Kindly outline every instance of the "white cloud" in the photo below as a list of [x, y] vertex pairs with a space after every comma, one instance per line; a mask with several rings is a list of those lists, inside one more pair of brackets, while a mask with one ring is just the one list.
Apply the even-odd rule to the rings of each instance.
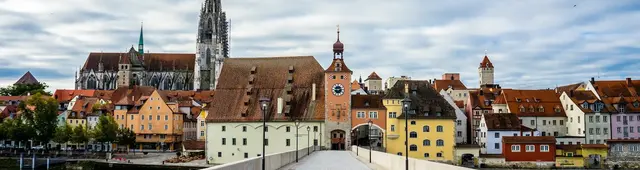
[[[496, 68], [496, 81], [508, 88], [546, 88], [585, 80], [599, 75], [603, 78], [640, 77], [639, 73], [633, 71], [639, 64], [636, 53], [640, 50], [640, 21], [640, 12], [631, 9], [637, 2], [624, 0], [612, 2], [598, 1], [559, 1], [553, 0], [499, 1], [468, 0], [456, 2], [408, 0], [390, 2], [381, 0], [325, 1], [301, 0], [297, 1], [275, 0], [268, 1], [250, 0], [223, 0], [223, 8], [231, 22], [231, 54], [235, 57], [303, 55], [314, 55], [325, 68], [332, 58], [331, 47], [336, 38], [335, 26], [341, 24], [341, 40], [345, 45], [345, 58], [357, 78], [360, 74], [366, 78], [373, 70], [383, 77], [408, 75], [416, 79], [439, 78], [443, 72], [459, 72], [468, 87], [477, 86], [477, 68], [486, 49]], [[137, 42], [140, 22], [144, 21], [146, 49], [156, 52], [194, 52], [198, 19], [202, 1], [153, 0], [139, 1], [60, 0], [52, 1], [28, 0], [0, 0], [0, 85], [4, 86], [12, 83], [28, 70], [37, 68], [47, 70], [54, 74], [36, 77], [56, 88], [73, 88], [73, 71], [83, 63], [90, 51], [124, 51]]]

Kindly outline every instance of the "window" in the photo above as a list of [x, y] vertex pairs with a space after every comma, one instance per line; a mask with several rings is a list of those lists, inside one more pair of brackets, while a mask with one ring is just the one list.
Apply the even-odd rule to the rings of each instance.
[[244, 158], [248, 158], [248, 153], [245, 152], [244, 154]]
[[222, 138], [222, 145], [226, 145], [226, 138]]
[[218, 152], [218, 157], [222, 157], [222, 152]]
[[497, 133], [494, 134], [495, 138], [499, 138], [500, 134], [499, 136], [499, 133], [495, 132]]
[[286, 139], [285, 141], [285, 145], [288, 146], [290, 146], [290, 139]]
[[410, 125], [415, 125], [417, 123], [414, 121], [409, 122], [412, 124]]
[[535, 120], [531, 120], [530, 123], [532, 126], [535, 125]]
[[577, 117], [577, 122], [580, 123], [581, 121], [580, 120], [580, 116]]
[[618, 122], [622, 121], [621, 120], [621, 117], [620, 116], [616, 116], [617, 123]]
[[559, 124], [562, 125], [564, 125], [564, 120], [559, 120]]
[[377, 119], [378, 117], [378, 112], [369, 112], [369, 118], [373, 119]]
[[[168, 130], [168, 125], [164, 125], [164, 129], [167, 130]], [[202, 136], [203, 136], [203, 135], [202, 134]]]
[[157, 117], [157, 120], [160, 120], [160, 115], [155, 116]]
[[436, 146], [444, 146], [444, 141], [440, 139], [439, 138], [436, 142]]
[[582, 133], [581, 128], [578, 128], [578, 134], [581, 134]]
[[365, 118], [365, 112], [357, 112], [357, 118]]
[[392, 130], [390, 131], [395, 131], [395, 125], [391, 125], [390, 129]]
[[546, 125], [547, 121], [546, 123], [546, 120], [543, 120], [543, 125]]
[[[423, 125], [423, 132], [429, 132], [429, 126], [425, 125], [424, 127]], [[392, 124], [392, 126], [393, 126], [393, 125]]]
[[552, 125], [556, 125], [556, 120], [552, 120]]
[[410, 131], [410, 138], [417, 138], [417, 133], [412, 131], [411, 133]]
[[149, 126], [149, 130], [152, 130], [152, 124], [150, 122], [148, 128]]
[[264, 131], [267, 132], [268, 132], [268, 126], [266, 126], [265, 128], [264, 126]]
[[540, 151], [543, 152], [549, 152], [549, 145], [540, 145]]
[[494, 143], [494, 149], [500, 149], [500, 147], [499, 143]]
[[460, 126], [462, 125], [462, 120], [457, 120], [457, 125]]
[[222, 126], [222, 130], [223, 132], [226, 131], [226, 126]]
[[288, 125], [286, 128], [286, 132], [290, 132], [290, 127]]
[[603, 134], [607, 135], [609, 130], [607, 129], [609, 128], [603, 128]]
[[442, 157], [442, 153], [437, 153], [437, 157]]
[[318, 126], [314, 126], [313, 131], [316, 132], [318, 131]]
[[443, 132], [443, 126], [439, 125], [437, 127], [437, 132]]
[[413, 144], [411, 145], [410, 146], [410, 151], [417, 151], [417, 145]]
[[[247, 131], [247, 127], [245, 126], [243, 126], [242, 129], [243, 132], [246, 132]], [[288, 126], [287, 128], [289, 128]]]
[[265, 146], [268, 146], [269, 142], [269, 140], [268, 139], [264, 139], [263, 141]]
[[142, 121], [143, 119], [144, 121], [145, 116], [144, 115], [140, 115]]
[[600, 135], [600, 128], [596, 128], [596, 135]]
[[526, 145], [526, 152], [535, 152], [535, 146], [533, 145]]
[[141, 125], [141, 126], [140, 130], [144, 130], [144, 125]]
[[593, 116], [589, 116], [589, 122], [592, 123], [593, 123]]
[[511, 145], [511, 151], [514, 152], [520, 152], [520, 145]]
[[134, 129], [134, 125], [132, 123], [130, 126], [131, 131], [132, 130]]
[[150, 121], [154, 119], [153, 118], [152, 115], [149, 115], [149, 119]]
[[430, 146], [430, 140], [426, 139], [424, 140], [423, 141], [423, 146]]
[[424, 157], [427, 158], [429, 157], [429, 153], [424, 153]]
[[397, 117], [397, 113], [395, 112], [389, 112], [389, 118], [396, 118]]
[[204, 136], [204, 131], [200, 131], [200, 135], [201, 137]]
[[589, 134], [592, 135], [594, 134], [593, 128], [589, 128]]
[[457, 131], [457, 135], [458, 137], [462, 137], [462, 131]]

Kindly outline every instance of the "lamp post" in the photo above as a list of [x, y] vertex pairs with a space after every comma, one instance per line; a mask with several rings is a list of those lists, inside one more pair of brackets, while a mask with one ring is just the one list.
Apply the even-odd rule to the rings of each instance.
[[371, 127], [373, 123], [371, 119], [368, 122], [368, 137], [367, 141], [369, 146], [370, 151], [369, 156], [370, 157], [369, 161], [371, 164], [372, 160], [371, 162], [372, 156], [372, 145], [370, 140], [371, 138]]
[[308, 151], [307, 155], [311, 154], [310, 153], [310, 134], [309, 136], [310, 132], [310, 128], [311, 127], [307, 126], [307, 130], [308, 134], [307, 132], [308, 140], [308, 144], [307, 153]]
[[359, 156], [359, 131], [358, 133], [359, 129], [357, 127], [355, 130], [355, 138], [356, 142], [355, 140], [357, 146], [356, 149], [357, 156]]
[[405, 120], [405, 169], [408, 170], [409, 170], [409, 163], [408, 156], [409, 148], [408, 139], [409, 135], [408, 128], [408, 117], [409, 115], [408, 110], [411, 103], [411, 100], [408, 95], [405, 95], [405, 98], [401, 101], [403, 104], [403, 113]]
[[299, 159], [298, 154], [298, 128], [300, 123], [298, 119], [297, 118], [294, 122], [296, 129], [296, 136], [295, 134], [296, 140], [296, 162], [298, 162], [298, 157]]
[[262, 147], [262, 170], [265, 170], [265, 153], [266, 147], [265, 143], [266, 137], [266, 119], [267, 119], [266, 115], [267, 107], [270, 101], [270, 99], [265, 97], [261, 97], [263, 98], [260, 98], [261, 109], [263, 113], [263, 131], [262, 136], [263, 134]]

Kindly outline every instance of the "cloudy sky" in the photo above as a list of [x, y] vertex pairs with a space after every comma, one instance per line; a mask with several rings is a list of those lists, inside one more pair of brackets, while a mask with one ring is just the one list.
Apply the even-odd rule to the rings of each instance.
[[[463, 0], [452, 1], [402, 0], [397, 1], [377, 0], [223, 0], [223, 8], [231, 22], [231, 56], [236, 57], [314, 55], [325, 68], [332, 57], [331, 46], [336, 40], [336, 24], [340, 25], [342, 41], [345, 45], [345, 57], [347, 64], [354, 72], [354, 77], [361, 75], [365, 77], [374, 70], [382, 77], [406, 75], [418, 79], [433, 79], [445, 72], [458, 72], [467, 86], [478, 86], [477, 68], [486, 52], [496, 68], [496, 82], [509, 88], [548, 88], [590, 79], [598, 76], [602, 79], [640, 78], [640, 5], [639, 1], [625, 0], [608, 1], [598, 0]], [[40, 80], [48, 83], [52, 88], [73, 88], [74, 71], [83, 64], [89, 52], [123, 52], [137, 42], [141, 22], [145, 22], [145, 48], [153, 52], [194, 52], [199, 11], [204, 0], [0, 0], [0, 86], [12, 85], [25, 71], [30, 71]]]

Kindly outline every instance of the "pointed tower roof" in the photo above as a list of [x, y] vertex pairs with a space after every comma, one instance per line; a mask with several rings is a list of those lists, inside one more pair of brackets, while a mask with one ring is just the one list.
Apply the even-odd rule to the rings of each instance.
[[485, 55], [481, 63], [480, 64], [479, 68], [494, 68], [493, 64], [492, 63], [489, 59], [488, 56]]
[[337, 27], [337, 40], [333, 45], [333, 52], [336, 53], [342, 54], [344, 50], [344, 44], [340, 42], [340, 35], [339, 24]]
[[144, 44], [143, 39], [143, 26], [141, 22], [141, 26], [139, 38], [139, 47], [138, 52], [139, 50], [140, 55], [144, 55], [144, 49], [142, 49]]
[[383, 79], [379, 77], [375, 71], [371, 73], [366, 80], [381, 80]]
[[27, 71], [14, 85], [20, 84], [24, 85], [31, 84], [37, 84], [39, 83], [35, 77], [29, 72], [31, 71]]

